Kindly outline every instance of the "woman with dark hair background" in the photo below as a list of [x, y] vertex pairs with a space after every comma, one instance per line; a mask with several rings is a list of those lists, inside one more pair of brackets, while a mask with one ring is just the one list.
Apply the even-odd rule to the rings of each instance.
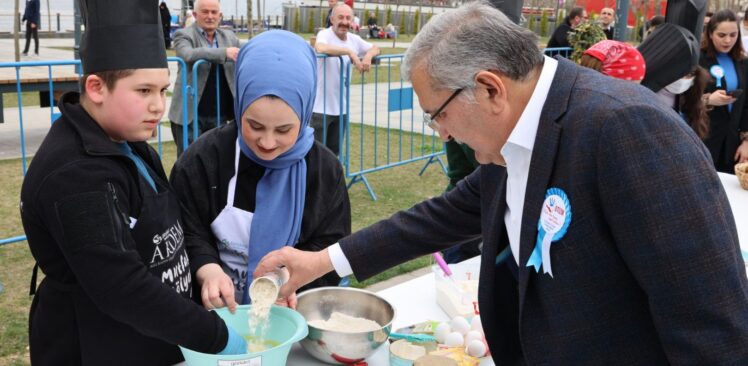
[[700, 65], [707, 70], [713, 79], [706, 87], [703, 99], [709, 115], [709, 134], [703, 141], [709, 150], [718, 171], [733, 174], [735, 163], [748, 161], [748, 113], [743, 92], [746, 88], [746, 71], [748, 65], [744, 57], [740, 35], [737, 15], [730, 10], [720, 10], [712, 16], [706, 27], [706, 36], [702, 39]]

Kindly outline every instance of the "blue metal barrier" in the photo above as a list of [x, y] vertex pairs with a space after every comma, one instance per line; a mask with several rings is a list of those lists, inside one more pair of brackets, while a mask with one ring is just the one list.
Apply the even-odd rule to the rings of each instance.
[[[377, 57], [371, 72], [375, 82], [365, 83], [365, 74], [356, 72], [356, 77], [361, 80], [356, 97], [352, 97], [351, 77], [345, 78], [346, 90], [346, 102], [345, 154], [341, 154], [341, 161], [345, 169], [346, 177], [350, 179], [348, 187], [360, 182], [364, 184], [373, 201], [377, 199], [373, 189], [366, 178], [366, 174], [423, 160], [427, 160], [419, 174], [420, 176], [431, 163], [438, 163], [446, 175], [446, 168], [440, 157], [444, 153], [444, 144], [434, 131], [422, 124], [421, 113], [413, 108], [413, 89], [403, 81], [399, 75], [393, 76], [393, 68], [398, 69], [404, 55], [386, 55]], [[357, 151], [351, 151], [351, 134], [355, 127], [359, 134], [359, 147]], [[352, 113], [351, 108], [356, 98], [360, 98], [360, 105], [358, 113]], [[379, 82], [381, 68], [387, 69], [386, 82]], [[368, 127], [373, 127], [373, 137], [369, 138], [365, 132]], [[351, 75], [351, 66], [349, 62], [345, 75]], [[385, 140], [381, 142], [379, 134], [385, 134]], [[372, 150], [373, 154], [367, 154], [367, 148]], [[358, 120], [351, 122], [354, 114]], [[386, 93], [379, 90], [386, 87]], [[373, 111], [366, 112], [373, 106]], [[395, 125], [393, 119], [397, 120]]]
[[546, 56], [553, 57], [558, 55], [559, 56], [566, 58], [570, 58], [570, 57], [573, 52], [573, 48], [569, 47], [557, 47], [555, 48], [545, 48], [543, 51]]
[[[192, 83], [189, 88], [190, 92], [189, 95], [193, 105], [193, 118], [191, 123], [193, 124], [193, 142], [199, 137], [198, 109], [199, 103], [198, 94], [198, 74], [199, 66], [203, 64], [212, 64], [208, 60], [200, 59], [195, 62], [192, 67]], [[222, 121], [220, 120], [221, 114], [221, 104], [220, 97], [221, 99], [220, 79], [221, 75], [219, 66], [215, 68], [216, 75], [215, 79], [216, 83], [216, 127], [220, 126]], [[184, 150], [187, 150], [189, 144], [187, 134], [189, 129], [185, 128], [183, 131], [183, 142]], [[183, 126], [187, 126], [186, 103], [187, 99], [183, 97]], [[242, 116], [235, 116], [238, 121]], [[187, 73], [183, 72], [183, 76]]]
[[71, 65], [76, 66], [76, 72], [79, 78], [81, 73], [79, 60], [69, 60], [65, 61], [43, 61], [21, 62], [12, 62], [0, 63], [0, 68], [15, 68], [16, 80], [15, 86], [17, 98], [17, 106], [19, 113], [19, 124], [21, 144], [22, 170], [24, 176], [27, 168], [27, 161], [25, 141], [25, 135], [23, 119], [22, 86], [20, 71], [21, 67], [42, 67], [46, 66], [48, 69], [48, 82], [50, 113], [50, 123], [54, 122], [54, 104], [53, 100], [54, 92], [54, 83], [52, 75], [52, 66], [58, 66]]
[[[59, 117], [59, 113], [55, 112], [54, 96], [55, 86], [55, 81], [52, 75], [52, 67], [57, 66], [74, 66], [76, 70], [76, 75], [79, 79], [82, 74], [80, 60], [64, 60], [62, 61], [48, 61], [16, 62], [0, 63], [0, 68], [15, 68], [16, 77], [15, 90], [17, 98], [19, 117], [20, 144], [22, 164], [22, 174], [25, 176], [27, 169], [28, 161], [24, 123], [22, 92], [24, 92], [20, 71], [24, 67], [47, 67], [49, 98], [50, 124]], [[0, 239], [0, 245], [8, 244], [26, 240], [26, 236], [23, 235]], [[158, 129], [158, 150], [160, 156], [163, 152], [161, 134], [161, 125], [159, 122]], [[187, 90], [186, 75], [182, 74], [182, 89], [183, 99], [187, 98]], [[181, 58], [175, 57], [169, 57], [167, 60], [171, 62], [178, 62], [183, 68], [185, 63]], [[183, 102], [183, 121], [187, 121], [187, 103]]]
[[[338, 116], [340, 117], [338, 125], [339, 130], [338, 135], [339, 137], [338, 146], [340, 150], [338, 157], [341, 162], [343, 161], [343, 156], [348, 155], [343, 152], [344, 131], [347, 130], [347, 122], [341, 117], [346, 115], [346, 109], [343, 107], [349, 103], [348, 97], [344, 99], [343, 91], [346, 87], [349, 74], [345, 69], [339, 66], [343, 64], [343, 60], [342, 56], [329, 56], [325, 54], [317, 54], [318, 66], [321, 64], [322, 68], [322, 91], [326, 91], [328, 87], [327, 82], [327, 63], [333, 60], [338, 60], [338, 68], [339, 72], [338, 79], [338, 100], [341, 101], [339, 105]], [[322, 144], [327, 146], [327, 113], [321, 113], [322, 117]], [[323, 112], [327, 110], [327, 93], [323, 92], [321, 97], [322, 99]], [[347, 121], [349, 116], [346, 116]], [[318, 94], [316, 98], [320, 97]]]

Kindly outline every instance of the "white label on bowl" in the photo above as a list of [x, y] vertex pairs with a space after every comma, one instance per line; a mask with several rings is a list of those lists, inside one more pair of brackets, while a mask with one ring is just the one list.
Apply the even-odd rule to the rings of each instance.
[[218, 360], [217, 366], [262, 366], [262, 356], [258, 356], [251, 359], [241, 360]]

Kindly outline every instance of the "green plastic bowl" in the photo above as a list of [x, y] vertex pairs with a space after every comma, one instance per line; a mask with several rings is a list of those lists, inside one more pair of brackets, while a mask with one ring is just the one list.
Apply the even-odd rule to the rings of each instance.
[[[245, 363], [231, 363], [227, 361], [245, 361], [248, 366], [253, 364], [248, 362], [256, 358], [261, 359], [262, 365], [285, 365], [288, 355], [293, 344], [306, 337], [308, 333], [308, 329], [306, 321], [300, 313], [286, 307], [272, 306], [268, 319], [269, 323], [265, 338], [270, 341], [279, 342], [276, 346], [261, 352], [238, 355], [216, 355], [197, 352], [180, 346], [180, 348], [188, 366], [214, 366], [239, 364], [244, 365]], [[245, 337], [249, 335], [248, 314], [251, 305], [239, 305], [233, 315], [225, 308], [215, 310], [224, 321], [241, 335]]]

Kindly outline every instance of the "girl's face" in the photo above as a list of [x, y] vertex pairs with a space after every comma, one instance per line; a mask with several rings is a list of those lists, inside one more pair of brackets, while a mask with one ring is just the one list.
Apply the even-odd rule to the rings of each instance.
[[293, 109], [280, 98], [266, 96], [256, 99], [243, 113], [241, 120], [242, 125], [241, 132], [244, 143], [261, 159], [269, 161], [276, 158], [293, 147], [297, 140], [300, 129], [300, 121]]
[[737, 22], [729, 21], [723, 21], [717, 25], [713, 32], [710, 34], [710, 38], [717, 52], [724, 53], [728, 53], [738, 40], [739, 35]]

